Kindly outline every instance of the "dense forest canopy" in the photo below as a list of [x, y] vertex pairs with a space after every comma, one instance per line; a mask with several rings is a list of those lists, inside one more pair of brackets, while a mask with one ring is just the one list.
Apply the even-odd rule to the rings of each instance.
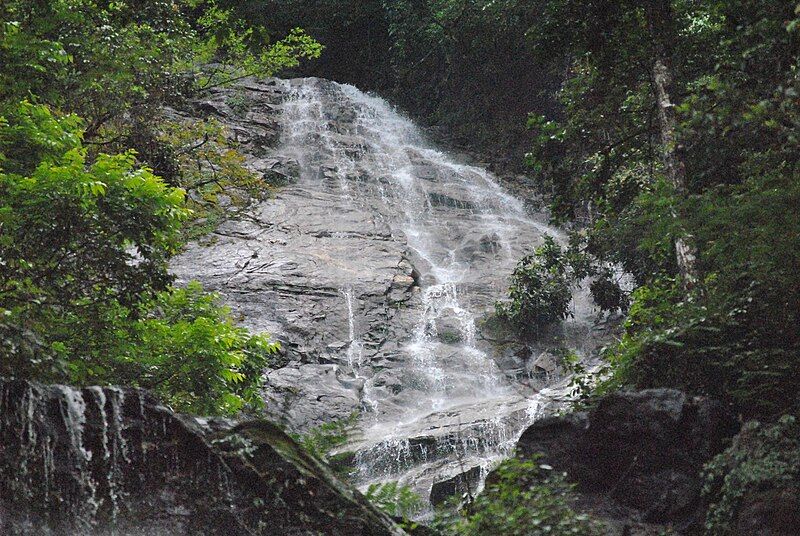
[[561, 77], [544, 74], [543, 64], [534, 57], [527, 35], [538, 16], [538, 3], [518, 0], [438, 1], [382, 1], [378, 0], [344, 1], [267, 0], [226, 3], [242, 18], [284, 32], [296, 25], [302, 26], [326, 47], [326, 52], [319, 58], [304, 64], [301, 74], [329, 78], [381, 93], [406, 110], [432, 124], [440, 126], [447, 137], [491, 155], [496, 163], [509, 167], [521, 167], [524, 154], [533, 138], [525, 126], [525, 118], [531, 111], [556, 113], [554, 94]]
[[[693, 391], [733, 398], [743, 410], [774, 415], [796, 407], [797, 353], [797, 282], [797, 151], [798, 39], [795, 6], [782, 2], [645, 2], [644, 6], [597, 2], [590, 7], [574, 2], [550, 2], [536, 30], [538, 48], [548, 55], [560, 51], [573, 57], [570, 73], [559, 96], [564, 106], [564, 119], [554, 122], [536, 117], [534, 123], [542, 138], [528, 158], [552, 187], [555, 216], [588, 219], [579, 248], [599, 262], [619, 263], [638, 283], [621, 347], [614, 351], [619, 376], [638, 385], [679, 385]], [[697, 257], [689, 268], [676, 252], [677, 244], [688, 239]], [[695, 287], [687, 289], [686, 278], [697, 278]]]
[[[605, 349], [606, 367], [583, 388], [596, 383], [592, 396], [623, 388], [672, 387], [721, 399], [743, 419], [760, 419], [791, 435], [800, 403], [800, 7], [789, 0], [402, 0], [396, 1], [216, 0], [7, 0], [0, 11], [0, 374], [76, 384], [120, 383], [152, 388], [177, 409], [197, 413], [234, 413], [259, 407], [261, 372], [278, 351], [277, 342], [237, 327], [229, 311], [196, 284], [173, 288], [167, 262], [187, 240], [203, 232], [220, 210], [212, 201], [197, 202], [229, 188], [258, 198], [269, 186], [243, 169], [241, 158], [212, 121], [184, 125], [162, 113], [247, 76], [312, 75], [328, 77], [383, 94], [410, 113], [506, 167], [524, 170], [531, 185], [549, 202], [553, 219], [571, 230], [568, 248], [548, 241], [522, 260], [512, 277], [510, 299], [497, 310], [524, 338], [567, 316], [570, 284], [589, 285], [600, 310], [623, 315], [620, 338]], [[710, 511], [708, 531], [725, 535], [735, 504], [730, 482], [718, 482], [709, 493], [728, 509]], [[476, 516], [449, 530], [478, 535], [499, 502], [476, 502]], [[571, 533], [592, 533], [593, 528], [569, 515]], [[780, 477], [796, 478], [800, 470], [780, 465]], [[519, 506], [501, 490], [491, 488], [512, 509]], [[540, 500], [541, 487], [533, 487], [525, 500]], [[634, 283], [620, 285], [622, 272]]]

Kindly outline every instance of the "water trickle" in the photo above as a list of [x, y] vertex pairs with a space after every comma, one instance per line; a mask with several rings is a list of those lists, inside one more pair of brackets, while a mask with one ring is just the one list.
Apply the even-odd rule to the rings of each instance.
[[345, 299], [346, 303], [348, 319], [348, 331], [347, 360], [349, 365], [356, 375], [361, 368], [363, 356], [363, 343], [357, 335], [355, 323], [353, 303], [353, 291], [351, 287], [341, 291]]

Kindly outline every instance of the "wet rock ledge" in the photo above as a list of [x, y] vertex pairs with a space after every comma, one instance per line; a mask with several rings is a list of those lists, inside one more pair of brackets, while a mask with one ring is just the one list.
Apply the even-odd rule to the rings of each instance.
[[678, 390], [666, 389], [617, 392], [602, 398], [589, 410], [541, 419], [524, 431], [517, 445], [518, 456], [538, 457], [539, 461], [567, 474], [570, 480], [578, 484], [578, 508], [590, 513], [609, 527], [609, 533], [629, 536], [659, 534], [668, 529], [679, 534], [702, 534], [705, 508], [701, 495], [703, 465], [724, 448], [738, 429], [738, 423], [731, 412], [720, 403], [706, 397], [692, 397]]
[[174, 414], [141, 389], [91, 387], [79, 390], [68, 387], [0, 379], [0, 534], [9, 535], [194, 535], [404, 535], [389, 518], [369, 504], [360, 493], [337, 480], [328, 468], [308, 455], [276, 426], [264, 420], [241, 422], [222, 419], [200, 419]]

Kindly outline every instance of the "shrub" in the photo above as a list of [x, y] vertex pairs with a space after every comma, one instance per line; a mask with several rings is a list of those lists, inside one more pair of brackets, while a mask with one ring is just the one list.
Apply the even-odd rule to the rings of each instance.
[[762, 424], [754, 421], [747, 424], [734, 441], [733, 445], [713, 459], [705, 468], [706, 484], [702, 492], [711, 503], [706, 520], [706, 528], [708, 536], [724, 536], [736, 533], [736, 524], [744, 500], [747, 496], [774, 490], [798, 489], [800, 485], [800, 426], [795, 415], [785, 415], [775, 424]]
[[423, 504], [422, 499], [408, 486], [401, 485], [397, 482], [387, 482], [385, 483], [374, 483], [370, 485], [365, 493], [365, 497], [376, 506], [394, 518], [402, 518], [407, 521], [422, 510]]
[[496, 310], [499, 317], [508, 321], [522, 334], [528, 336], [534, 334], [541, 328], [570, 316], [569, 305], [572, 298], [568, 268], [565, 257], [561, 249], [550, 236], [546, 236], [544, 244], [533, 253], [520, 260], [512, 274], [509, 292], [509, 301], [496, 303]]
[[153, 390], [177, 410], [198, 414], [233, 414], [244, 409], [257, 409], [263, 405], [259, 389], [262, 383], [263, 371], [269, 363], [270, 356], [277, 353], [279, 346], [267, 336], [250, 334], [247, 329], [235, 325], [228, 308], [220, 305], [218, 295], [204, 292], [199, 283], [193, 281], [185, 288], [174, 288], [161, 293], [152, 304], [148, 304], [148, 312], [133, 324], [131, 343], [120, 349], [110, 374], [104, 379], [108, 382], [123, 381]]
[[436, 525], [445, 535], [456, 536], [510, 536], [523, 535], [527, 536], [562, 535], [591, 536], [603, 534], [598, 526], [589, 519], [587, 515], [576, 513], [569, 505], [573, 486], [565, 483], [563, 476], [553, 473], [549, 466], [539, 464], [534, 461], [513, 458], [502, 463], [487, 480], [486, 489], [462, 512], [462, 516], [454, 519], [442, 515]]
[[47, 107], [24, 102], [9, 108], [0, 123], [0, 309], [5, 321], [33, 334], [40, 343], [36, 356], [9, 355], [0, 366], [0, 373], [33, 374], [46, 379], [57, 373], [57, 364], [46, 355], [75, 349], [56, 325], [65, 329], [79, 318], [84, 319], [82, 327], [73, 334], [78, 338], [85, 329], [97, 330], [106, 320], [110, 310], [120, 307], [134, 309], [168, 286], [170, 278], [167, 268], [168, 257], [180, 246], [180, 225], [188, 215], [181, 190], [168, 187], [147, 169], [136, 167], [132, 154], [99, 155], [89, 164], [82, 143], [81, 122], [73, 116], [56, 114]]
[[293, 439], [299, 443], [306, 451], [323, 461], [329, 461], [331, 450], [346, 443], [353, 429], [358, 418], [358, 413], [355, 412], [345, 418], [324, 423], [316, 427], [312, 428], [303, 434], [292, 434]]
[[278, 350], [277, 344], [234, 325], [229, 310], [218, 303], [218, 296], [205, 294], [198, 283], [181, 290], [169, 287], [168, 260], [181, 244], [181, 224], [188, 215], [182, 190], [170, 187], [146, 168], [137, 167], [132, 154], [98, 155], [88, 163], [79, 122], [74, 116], [60, 116], [44, 106], [22, 102], [0, 121], [0, 331], [5, 339], [0, 348], [0, 374], [81, 385], [123, 383], [152, 389], [177, 410], [200, 413], [232, 413], [260, 403], [258, 389], [268, 356]]

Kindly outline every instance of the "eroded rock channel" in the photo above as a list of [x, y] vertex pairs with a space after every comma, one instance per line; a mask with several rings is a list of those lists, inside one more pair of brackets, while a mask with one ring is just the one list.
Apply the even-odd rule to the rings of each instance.
[[[317, 79], [244, 83], [241, 87], [253, 104], [247, 113], [236, 115], [227, 104], [224, 90], [202, 104], [204, 110], [221, 117], [246, 152], [252, 171], [281, 176], [285, 185], [270, 199], [231, 216], [211, 237], [189, 246], [172, 267], [181, 282], [198, 278], [206, 288], [222, 293], [246, 327], [271, 333], [283, 343], [282, 366], [265, 372], [269, 416], [298, 431], [359, 412], [358, 431], [349, 445], [356, 467], [352, 477], [358, 485], [398, 479], [428, 497], [437, 481], [436, 495], [463, 472], [476, 486], [489, 465], [508, 452], [520, 434], [564, 388], [547, 383], [554, 366], [543, 352], [553, 341], [522, 350], [484, 334], [480, 324], [506, 289], [515, 261], [540, 243], [546, 233], [561, 238], [560, 232], [503, 189], [486, 169], [465, 163], [433, 147], [415, 125], [382, 100], [351, 87]], [[593, 313], [584, 292], [576, 289], [573, 316], [555, 336], [556, 341], [588, 356], [595, 344]]]

